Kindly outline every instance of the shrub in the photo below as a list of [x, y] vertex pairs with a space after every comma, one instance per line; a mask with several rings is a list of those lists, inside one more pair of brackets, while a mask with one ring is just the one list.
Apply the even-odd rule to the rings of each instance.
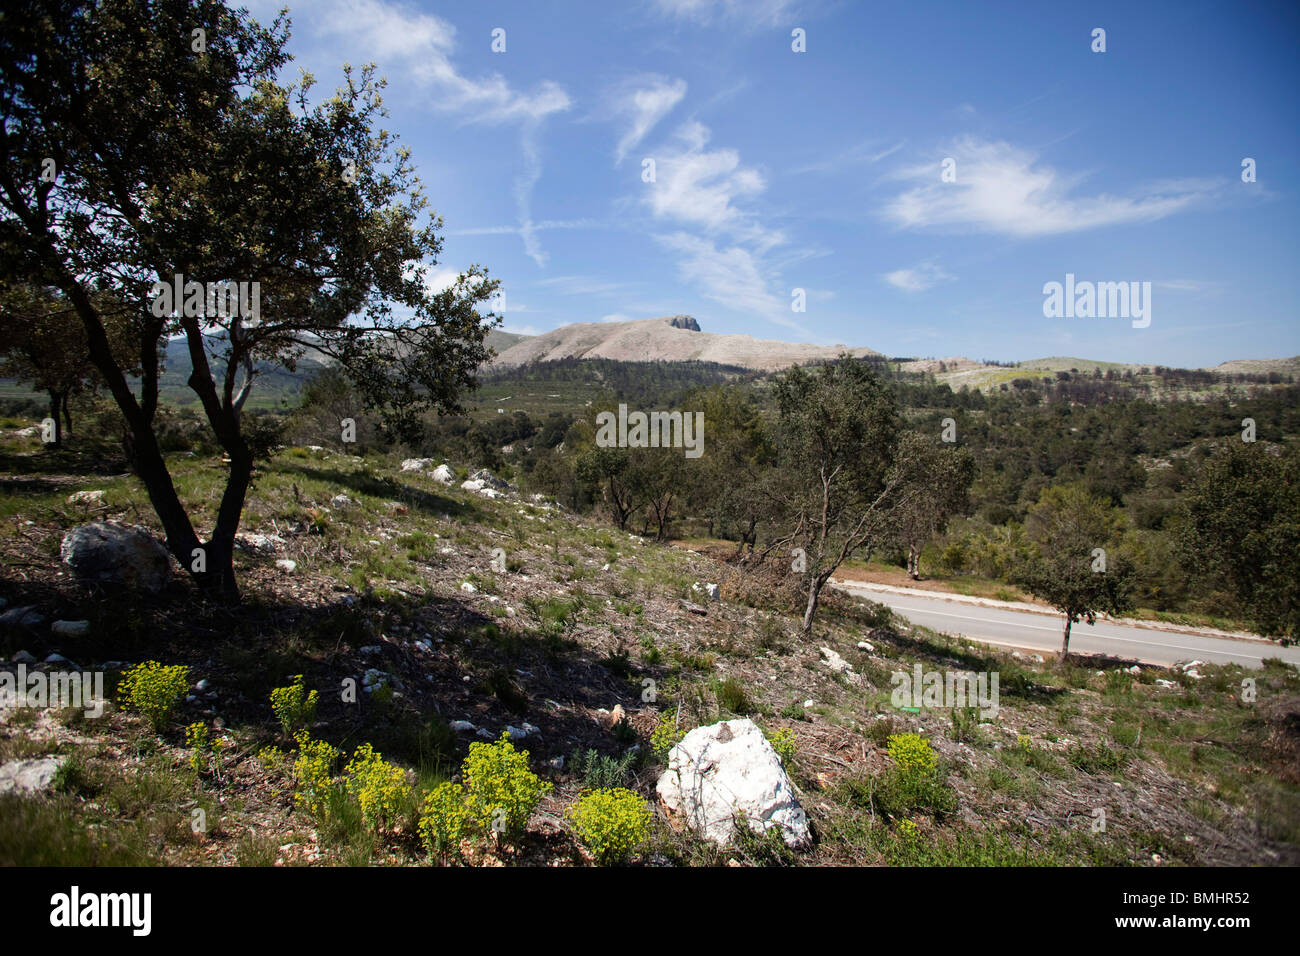
[[719, 706], [725, 710], [735, 714], [744, 715], [750, 713], [754, 708], [742, 684], [733, 678], [728, 678], [718, 683], [715, 688]]
[[787, 728], [782, 728], [767, 737], [769, 742], [781, 760], [782, 764], [788, 771], [793, 767], [796, 750], [796, 737], [793, 731]]
[[208, 768], [211, 754], [212, 744], [209, 730], [206, 724], [197, 722], [189, 725], [186, 729], [186, 746], [192, 749], [189, 761], [192, 768], [196, 774], [203, 774]]
[[295, 675], [292, 683], [286, 687], [279, 687], [272, 690], [270, 699], [273, 711], [286, 734], [292, 735], [314, 723], [318, 698], [318, 692], [314, 690], [307, 694], [303, 685], [303, 674]]
[[907, 775], [919, 775], [931, 773], [936, 767], [936, 756], [929, 742], [916, 733], [892, 734], [888, 739], [888, 752], [898, 770]]
[[328, 809], [332, 792], [336, 789], [333, 782], [332, 767], [342, 752], [325, 741], [313, 741], [304, 729], [295, 736], [299, 749], [293, 770], [297, 786], [295, 801], [315, 816], [324, 816]]
[[646, 803], [638, 794], [623, 788], [591, 790], [566, 810], [565, 816], [569, 820], [580, 843], [592, 853], [600, 865], [612, 865], [623, 861], [648, 837], [652, 813]]
[[576, 751], [571, 759], [571, 769], [582, 778], [584, 787], [591, 789], [606, 789], [618, 787], [625, 783], [637, 758], [637, 752], [628, 751], [617, 757], [602, 755], [594, 749]]
[[450, 855], [461, 857], [461, 842], [469, 833], [471, 823], [466, 802], [464, 789], [460, 784], [442, 783], [427, 795], [421, 809], [418, 830], [422, 842], [428, 852], [444, 860]]
[[664, 714], [660, 719], [651, 735], [651, 745], [656, 756], [662, 759], [666, 758], [672, 748], [684, 738], [686, 731], [677, 727], [677, 712], [670, 714]]
[[126, 709], [140, 714], [150, 721], [156, 731], [163, 726], [190, 685], [188, 667], [181, 665], [165, 665], [151, 660], [140, 664], [124, 673], [117, 689], [118, 699]]
[[529, 817], [551, 786], [528, 769], [528, 751], [516, 751], [507, 733], [503, 732], [499, 740], [490, 744], [478, 742], [472, 743], [462, 769], [469, 813], [475, 827], [480, 833], [494, 832], [507, 841], [514, 842], [522, 835]]
[[345, 770], [345, 788], [348, 794], [357, 799], [365, 822], [375, 828], [386, 822], [392, 823], [412, 793], [405, 770], [384, 760], [368, 742], [357, 747]]

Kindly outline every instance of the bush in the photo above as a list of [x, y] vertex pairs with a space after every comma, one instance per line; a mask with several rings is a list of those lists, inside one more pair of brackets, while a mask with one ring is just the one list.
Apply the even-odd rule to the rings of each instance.
[[459, 784], [444, 782], [427, 795], [421, 809], [418, 830], [422, 843], [430, 854], [445, 860], [450, 855], [459, 858], [461, 854], [461, 842], [469, 833], [471, 823], [465, 797], [464, 788]]
[[724, 710], [734, 714], [743, 715], [749, 714], [754, 708], [742, 684], [733, 678], [727, 678], [716, 685], [715, 690], [719, 705]]
[[357, 747], [345, 770], [345, 787], [348, 794], [358, 800], [364, 820], [376, 829], [383, 823], [391, 823], [398, 815], [411, 794], [406, 771], [384, 760], [368, 742]]
[[660, 719], [651, 735], [651, 746], [656, 756], [664, 760], [675, 745], [682, 740], [686, 734], [686, 730], [677, 728], [677, 712], [670, 714], [664, 714]]
[[767, 737], [769, 742], [781, 760], [782, 764], [788, 772], [793, 766], [796, 753], [796, 737], [793, 731], [787, 728], [782, 728]]
[[936, 756], [929, 742], [916, 733], [892, 734], [888, 739], [888, 752], [898, 770], [907, 775], [921, 775], [933, 772], [936, 765]]
[[580, 843], [592, 853], [600, 865], [612, 865], [623, 861], [648, 837], [652, 813], [646, 802], [637, 794], [624, 788], [597, 789], [584, 794], [577, 802], [566, 810], [565, 816], [569, 820]]
[[607, 789], [619, 787], [625, 783], [636, 760], [637, 752], [628, 751], [618, 757], [604, 756], [594, 749], [576, 751], [571, 759], [571, 769], [582, 778], [584, 787], [591, 789]]
[[186, 727], [186, 746], [192, 749], [189, 761], [192, 768], [196, 774], [203, 774], [208, 768], [211, 756], [212, 742], [207, 725], [201, 722], [196, 722]]
[[293, 770], [297, 786], [295, 797], [296, 803], [318, 817], [324, 817], [329, 809], [331, 795], [334, 789], [332, 770], [335, 761], [342, 755], [341, 751], [326, 742], [312, 740], [306, 731], [301, 731], [294, 737], [300, 747]]
[[280, 722], [285, 733], [290, 735], [307, 728], [314, 724], [318, 699], [318, 692], [314, 690], [307, 694], [303, 685], [303, 675], [299, 674], [295, 676], [291, 685], [272, 689], [270, 697], [273, 712]]
[[117, 688], [119, 702], [127, 709], [140, 714], [150, 721], [155, 730], [160, 730], [190, 686], [189, 668], [182, 665], [164, 665], [155, 661], [147, 661], [136, 666], [124, 674]]
[[499, 740], [491, 744], [476, 742], [469, 745], [469, 753], [462, 768], [468, 811], [478, 833], [495, 832], [504, 840], [515, 843], [524, 831], [529, 817], [551, 786], [528, 769], [528, 751], [516, 751], [507, 733], [503, 732]]

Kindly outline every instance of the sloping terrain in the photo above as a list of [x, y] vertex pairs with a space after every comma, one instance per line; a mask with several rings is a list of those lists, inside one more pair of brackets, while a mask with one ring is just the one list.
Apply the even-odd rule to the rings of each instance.
[[602, 358], [623, 361], [709, 362], [758, 370], [778, 370], [795, 364], [836, 357], [845, 350], [856, 356], [872, 356], [881, 354], [869, 348], [848, 349], [838, 346], [821, 346], [757, 339], [747, 335], [723, 335], [673, 326], [674, 317], [659, 318], [615, 323], [581, 323], [569, 325], [531, 338], [501, 352], [493, 364], [500, 366], [518, 365], [569, 358]]

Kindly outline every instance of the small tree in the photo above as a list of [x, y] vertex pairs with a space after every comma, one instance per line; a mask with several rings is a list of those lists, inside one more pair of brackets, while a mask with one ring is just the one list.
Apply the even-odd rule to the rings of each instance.
[[1026, 529], [1037, 550], [1017, 575], [1018, 583], [1065, 614], [1061, 661], [1067, 660], [1072, 623], [1081, 620], [1093, 625], [1099, 613], [1122, 614], [1131, 609], [1136, 570], [1116, 546], [1123, 526], [1119, 513], [1110, 505], [1077, 485], [1048, 487], [1026, 517]]
[[806, 598], [801, 630], [805, 636], [811, 633], [822, 590], [843, 561], [856, 554], [869, 556], [875, 545], [887, 535], [894, 510], [907, 504], [918, 492], [912, 443], [904, 444], [904, 456], [897, 455], [899, 427], [894, 398], [866, 364], [846, 356], [811, 370], [795, 366], [777, 380], [775, 390], [779, 410], [775, 439], [777, 462], [767, 487], [773, 517], [781, 531], [768, 545], [763, 553], [801, 551]]
[[[268, 364], [292, 369], [309, 348], [337, 361], [394, 438], [412, 439], [425, 409], [452, 413], [490, 351], [483, 341], [496, 316], [476, 310], [497, 290], [484, 271], [471, 266], [452, 287], [431, 294], [425, 280], [441, 249], [440, 219], [431, 215], [407, 151], [376, 123], [384, 114], [374, 69], [344, 70], [344, 83], [331, 98], [310, 107], [311, 76], [287, 87], [276, 80], [287, 60], [288, 25], [283, 13], [268, 28], [217, 0], [64, 0], [6, 8], [0, 45], [0, 114], [4, 128], [0, 175], [0, 278], [57, 288], [83, 326], [88, 355], [122, 412], [129, 430], [131, 459], [165, 531], [168, 549], [204, 591], [232, 602], [240, 597], [233, 571], [233, 545], [252, 476], [254, 451], [243, 429], [243, 408], [258, 370]], [[160, 345], [180, 336], [192, 368], [188, 383], [230, 464], [211, 534], [202, 541], [174, 485], [158, 441]], [[112, 349], [102, 297], [130, 305], [138, 386]], [[239, 283], [238, 308], [232, 308], [228, 283]]]
[[1249, 443], [1235, 441], [1211, 457], [1191, 484], [1175, 525], [1175, 538], [1182, 562], [1205, 586], [1230, 592], [1241, 611], [1261, 632], [1291, 641], [1300, 639], [1300, 479], [1300, 454], [1274, 455], [1263, 442]]
[[968, 494], [975, 470], [974, 460], [968, 450], [909, 432], [901, 441], [906, 445], [899, 457], [912, 461], [912, 490], [916, 493], [896, 509], [894, 518], [895, 538], [907, 551], [907, 570], [911, 578], [920, 579], [919, 562], [922, 549], [933, 538], [942, 532], [952, 517], [966, 512], [969, 507]]

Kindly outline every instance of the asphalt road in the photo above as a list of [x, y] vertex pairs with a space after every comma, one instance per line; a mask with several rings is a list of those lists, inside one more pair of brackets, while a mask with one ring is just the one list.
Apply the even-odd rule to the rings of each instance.
[[[1100, 620], [1094, 626], [1078, 621], [1071, 630], [1070, 653], [1098, 653], [1145, 663], [1168, 666], [1181, 661], [1199, 660], [1209, 663], [1237, 663], [1247, 667], [1259, 667], [1264, 657], [1279, 657], [1293, 664], [1300, 664], [1300, 646], [1285, 647], [1254, 641], [1217, 637], [1191, 632], [1162, 630]], [[945, 633], [960, 635], [983, 643], [1034, 651], [1060, 652], [1064, 616], [1000, 608], [838, 584], [834, 585], [850, 593], [886, 605], [914, 623]]]

